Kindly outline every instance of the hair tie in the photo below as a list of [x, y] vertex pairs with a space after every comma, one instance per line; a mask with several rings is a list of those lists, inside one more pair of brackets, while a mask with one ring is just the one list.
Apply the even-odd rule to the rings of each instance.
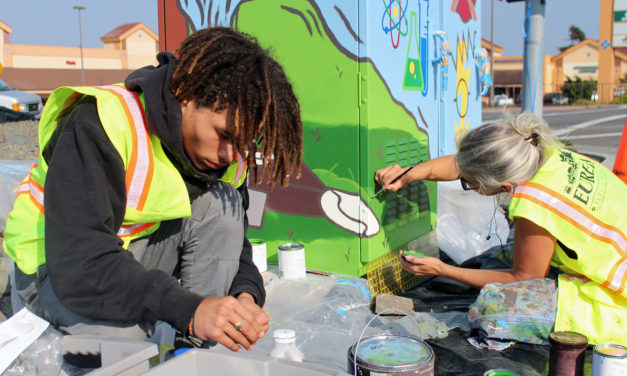
[[533, 133], [532, 135], [524, 139], [524, 141], [530, 141], [530, 142], [533, 146], [537, 146], [538, 144], [538, 135], [537, 133]]

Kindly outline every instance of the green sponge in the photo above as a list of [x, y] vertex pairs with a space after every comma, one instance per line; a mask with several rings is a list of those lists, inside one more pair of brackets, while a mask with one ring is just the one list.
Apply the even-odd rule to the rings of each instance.
[[419, 258], [421, 257], [425, 257], [427, 256], [423, 253], [415, 251], [403, 251], [403, 256], [411, 256]]

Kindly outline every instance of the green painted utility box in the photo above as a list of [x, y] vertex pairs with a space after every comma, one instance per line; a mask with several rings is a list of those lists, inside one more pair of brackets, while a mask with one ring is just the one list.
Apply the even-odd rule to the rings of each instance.
[[289, 187], [269, 190], [264, 186], [256, 186], [249, 175], [250, 208], [248, 237], [266, 239], [269, 262], [277, 262], [277, 247], [284, 242], [299, 242], [305, 245], [307, 268], [352, 275], [364, 275], [368, 263], [423, 236], [433, 239], [437, 216], [436, 185], [430, 182], [414, 182], [397, 193], [387, 192], [373, 198], [378, 187], [373, 180], [376, 170], [395, 163], [406, 166], [455, 152], [455, 138], [472, 126], [478, 125], [481, 119], [480, 70], [481, 50], [479, 2], [475, 0], [411, 0], [355, 0], [337, 1], [315, 0], [241, 0], [209, 1], [159, 0], [161, 50], [173, 50], [188, 32], [215, 25], [227, 26], [252, 35], [281, 63], [292, 83], [301, 104], [305, 151], [301, 180], [291, 179]]

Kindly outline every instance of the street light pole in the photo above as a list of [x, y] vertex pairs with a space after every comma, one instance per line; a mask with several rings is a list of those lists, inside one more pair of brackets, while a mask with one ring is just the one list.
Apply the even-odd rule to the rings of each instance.
[[74, 6], [73, 9], [78, 11], [79, 21], [79, 31], [80, 45], [81, 67], [81, 80], [83, 87], [85, 84], [85, 74], [84, 70], [83, 51], [82, 32], [81, 11], [86, 9], [85, 7], [81, 6]]
[[544, 47], [545, 25], [545, 0], [526, 0], [525, 3], [528, 15], [525, 18], [525, 28], [526, 32], [524, 54], [523, 83], [523, 99], [521, 108], [523, 112], [532, 112], [539, 117], [542, 117], [543, 107], [544, 73]]
[[491, 9], [490, 16], [491, 14], [490, 25], [490, 72], [492, 75], [493, 84], [490, 86], [489, 99], [489, 106], [492, 107], [494, 106], [494, 86], [496, 78], [496, 75], [494, 71], [494, 43], [493, 39], [494, 33], [494, 0], [491, 0]]

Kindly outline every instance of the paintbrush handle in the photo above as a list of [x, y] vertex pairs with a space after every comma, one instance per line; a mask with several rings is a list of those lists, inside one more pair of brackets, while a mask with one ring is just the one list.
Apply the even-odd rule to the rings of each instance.
[[[393, 180], [390, 184], [394, 184], [395, 183], [401, 178], [414, 168], [417, 164], [414, 164], [407, 169]], [[420, 163], [419, 161], [418, 163]]]
[[[409, 172], [415, 167], [419, 164], [423, 162], [422, 161], [421, 159], [420, 161], [413, 165], [400, 174], [390, 182], [390, 184], [394, 184], [395, 183], [401, 178]], [[386, 189], [382, 187], [373, 195], [376, 196], [378, 195]]]

